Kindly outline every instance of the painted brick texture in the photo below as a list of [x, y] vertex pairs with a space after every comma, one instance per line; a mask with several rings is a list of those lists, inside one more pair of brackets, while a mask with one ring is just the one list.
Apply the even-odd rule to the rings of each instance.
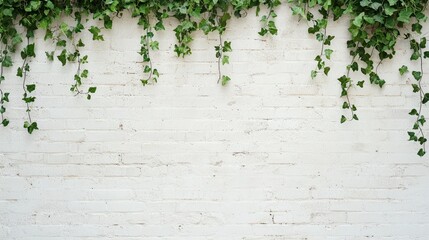
[[115, 21], [113, 30], [104, 32], [105, 41], [92, 43], [89, 33], [84, 35], [86, 46], [83, 53], [89, 55], [90, 77], [86, 85], [95, 84], [98, 88], [91, 101], [73, 95], [69, 90], [76, 65], [61, 66], [60, 62], [48, 63], [43, 52], [55, 48], [49, 43], [43, 43], [41, 31], [38, 37], [37, 57], [31, 62], [32, 70], [28, 81], [38, 83], [32, 112], [41, 130], [29, 136], [22, 127], [25, 112], [21, 94], [21, 81], [10, 70], [3, 87], [12, 93], [8, 111], [11, 122], [9, 127], [0, 131], [0, 239], [27, 240], [176, 239], [275, 240], [347, 240], [364, 239], [387, 240], [427, 240], [429, 236], [429, 160], [416, 156], [417, 145], [407, 142], [406, 130], [414, 123], [407, 113], [418, 103], [408, 79], [399, 77], [397, 69], [409, 59], [408, 43], [400, 40], [396, 58], [381, 65], [378, 72], [388, 81], [383, 89], [373, 86], [352, 90], [352, 101], [357, 105], [360, 121], [340, 125], [341, 108], [340, 87], [336, 79], [343, 74], [350, 59], [345, 43], [348, 37], [347, 21], [331, 24], [327, 31], [335, 35], [330, 76], [310, 80], [310, 71], [315, 65], [314, 58], [320, 50], [320, 45], [307, 31], [305, 21], [297, 22], [285, 5], [279, 9], [279, 36], [263, 38], [257, 35], [260, 27], [259, 19], [251, 11], [246, 18], [232, 21], [224, 39], [232, 41], [231, 64], [222, 69], [232, 80], [225, 88], [217, 84], [217, 65], [213, 46], [217, 44], [217, 35], [194, 34], [193, 55], [183, 59], [174, 57], [174, 21], [168, 21], [167, 30], [156, 35], [161, 48], [152, 58], [161, 75], [157, 85], [142, 87], [139, 81], [143, 72], [138, 52], [141, 30], [127, 15]]

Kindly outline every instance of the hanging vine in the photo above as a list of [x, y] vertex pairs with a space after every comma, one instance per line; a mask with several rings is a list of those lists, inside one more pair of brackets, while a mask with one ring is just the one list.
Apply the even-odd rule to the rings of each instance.
[[[177, 41], [173, 48], [178, 57], [184, 57], [192, 53], [191, 45], [196, 31], [201, 31], [205, 34], [213, 33], [217, 34], [218, 42], [214, 47], [218, 73], [217, 82], [225, 86], [232, 79], [222, 71], [222, 66], [230, 62], [228, 53], [232, 51], [232, 42], [225, 40], [225, 34], [230, 19], [244, 17], [252, 8], [256, 8], [256, 15], [260, 17], [260, 30], [258, 34], [262, 36], [279, 34], [275, 20], [278, 14], [277, 7], [283, 4], [289, 4], [292, 14], [298, 16], [296, 20], [305, 19], [308, 24], [308, 33], [313, 35], [320, 44], [320, 51], [315, 58], [316, 66], [309, 74], [314, 79], [321, 73], [327, 76], [331, 69], [329, 62], [334, 53], [330, 46], [335, 36], [329, 34], [328, 26], [330, 21], [336, 21], [347, 15], [351, 18], [349, 28], [350, 38], [346, 45], [350, 49], [351, 60], [343, 75], [338, 78], [341, 90], [340, 96], [344, 99], [342, 110], [348, 112], [341, 115], [340, 123], [358, 119], [357, 108], [352, 102], [350, 91], [356, 87], [363, 88], [366, 81], [381, 88], [386, 82], [377, 70], [384, 60], [394, 58], [396, 42], [402, 36], [409, 40], [412, 52], [411, 61], [419, 61], [420, 68], [411, 72], [415, 82], [411, 84], [413, 91], [420, 98], [418, 107], [411, 110], [410, 114], [415, 120], [412, 130], [408, 132], [409, 139], [422, 145], [417, 154], [423, 156], [426, 152], [424, 105], [429, 101], [429, 94], [425, 92], [422, 83], [424, 79], [423, 60], [429, 56], [429, 51], [425, 51], [426, 39], [422, 34], [422, 24], [427, 18], [425, 12], [428, 0], [405, 1], [401, 0], [256, 0], [159, 0], [155, 1], [141, 0], [29, 0], [25, 1], [7, 0], [0, 0], [0, 106], [1, 124], [5, 127], [9, 124], [7, 109], [10, 93], [4, 90], [5, 69], [17, 65], [17, 76], [21, 78], [23, 90], [23, 100], [26, 105], [26, 116], [24, 126], [30, 134], [39, 128], [31, 116], [32, 108], [36, 98], [33, 93], [36, 89], [36, 84], [30, 82], [29, 76], [31, 59], [35, 57], [37, 47], [33, 41], [35, 31], [40, 29], [45, 31], [45, 40], [51, 40], [55, 46], [54, 51], [45, 51], [48, 61], [60, 61], [63, 66], [69, 63], [76, 64], [76, 70], [70, 90], [76, 95], [85, 95], [88, 100], [96, 90], [95, 86], [83, 87], [90, 71], [84, 67], [88, 61], [88, 56], [83, 54], [84, 43], [79, 35], [90, 32], [94, 41], [104, 41], [102, 31], [113, 28], [113, 18], [120, 18], [125, 11], [137, 19], [144, 32], [141, 38], [139, 54], [142, 58], [143, 75], [140, 82], [144, 85], [156, 83], [160, 76], [152, 57], [159, 48], [155, 33], [165, 29], [163, 21], [168, 18], [174, 18], [179, 21], [174, 30]], [[402, 76], [408, 72], [408, 66], [403, 66], [399, 71]], [[362, 74], [358, 79], [352, 79], [351, 71]], [[21, 48], [19, 60], [15, 59], [17, 47]], [[66, 17], [72, 18], [74, 24], [66, 23]]]

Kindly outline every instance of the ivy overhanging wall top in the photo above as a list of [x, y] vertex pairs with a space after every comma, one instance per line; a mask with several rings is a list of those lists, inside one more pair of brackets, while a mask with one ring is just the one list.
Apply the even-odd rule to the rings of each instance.
[[[214, 56], [217, 61], [218, 76], [216, 80], [220, 85], [226, 85], [232, 79], [222, 71], [222, 66], [229, 63], [229, 54], [233, 49], [233, 44], [223, 36], [231, 18], [241, 18], [247, 15], [250, 9], [256, 8], [256, 15], [261, 18], [259, 36], [277, 35], [278, 31], [275, 20], [278, 14], [294, 14], [297, 21], [302, 20], [308, 23], [308, 33], [313, 34], [320, 45], [320, 52], [315, 58], [315, 66], [308, 76], [315, 79], [319, 74], [328, 75], [331, 69], [329, 61], [334, 53], [330, 46], [335, 36], [326, 31], [329, 22], [336, 21], [346, 16], [350, 18], [349, 30], [350, 40], [346, 42], [351, 56], [344, 75], [337, 77], [341, 90], [340, 96], [344, 99], [342, 106], [345, 114], [340, 117], [340, 122], [358, 120], [357, 108], [349, 96], [350, 88], [363, 88], [366, 81], [382, 88], [387, 80], [377, 71], [383, 60], [394, 58], [397, 39], [402, 38], [408, 39], [412, 53], [409, 61], [416, 61], [418, 67], [414, 69], [405, 65], [400, 68], [398, 74], [407, 75], [413, 79], [409, 90], [417, 94], [419, 100], [409, 113], [415, 121], [408, 132], [409, 140], [417, 142], [420, 146], [418, 155], [423, 156], [426, 152], [424, 105], [429, 101], [429, 93], [425, 92], [421, 82], [424, 81], [423, 60], [429, 57], [429, 51], [426, 51], [426, 37], [422, 34], [423, 22], [427, 20], [426, 13], [427, 1], [421, 0], [406, 1], [402, 0], [290, 0], [286, 1], [274, 0], [183, 0], [179, 1], [163, 0], [156, 1], [136, 0], [106, 0], [102, 1], [88, 0], [0, 0], [0, 103], [1, 125], [8, 126], [7, 109], [10, 94], [21, 94], [26, 107], [26, 119], [23, 125], [29, 134], [38, 129], [37, 121], [31, 117], [32, 105], [35, 101], [36, 84], [30, 82], [27, 76], [31, 69], [31, 59], [36, 56], [34, 36], [36, 30], [44, 30], [44, 40], [52, 42], [57, 50], [44, 52], [48, 61], [59, 61], [63, 66], [72, 62], [76, 68], [70, 90], [76, 95], [84, 95], [88, 100], [98, 89], [94, 86], [84, 86], [91, 69], [85, 68], [89, 60], [81, 51], [85, 44], [80, 37], [84, 34], [91, 34], [94, 41], [104, 41], [103, 32], [114, 27], [113, 19], [121, 17], [124, 12], [129, 12], [132, 17], [136, 18], [144, 33], [141, 37], [139, 53], [142, 59], [144, 75], [141, 80], [142, 85], [157, 83], [160, 75], [151, 57], [153, 53], [159, 49], [159, 43], [154, 36], [159, 31], [165, 30], [164, 19], [174, 18], [179, 21], [173, 32], [177, 40], [173, 50], [179, 58], [192, 53], [191, 45], [194, 31], [206, 34], [213, 32], [218, 35], [218, 43], [214, 47]], [[2, 87], [2, 82], [7, 80], [5, 76], [5, 68], [16, 68], [16, 75], [22, 80], [22, 93], [8, 93]], [[288, 4], [291, 11], [279, 13], [277, 8], [282, 4]], [[366, 77], [358, 79], [352, 79], [352, 72], [358, 72]], [[102, 28], [99, 24], [92, 25], [90, 19], [94, 19], [101, 22]], [[73, 21], [64, 21], [71, 16]]]

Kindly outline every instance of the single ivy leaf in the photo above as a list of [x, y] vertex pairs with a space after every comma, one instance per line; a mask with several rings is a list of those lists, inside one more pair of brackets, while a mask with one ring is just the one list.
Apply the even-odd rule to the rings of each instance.
[[365, 13], [364, 12], [360, 13], [358, 16], [357, 15], [354, 19], [352, 23], [355, 26], [360, 28], [362, 26], [363, 18], [365, 15]]
[[412, 31], [414, 32], [421, 33], [421, 31], [423, 26], [419, 23], [416, 23], [412, 24]]
[[35, 101], [36, 97], [25, 97], [21, 99], [26, 103], [31, 103]]
[[223, 75], [222, 78], [222, 86], [224, 86], [232, 79], [228, 76]]
[[13, 66], [13, 62], [11, 56], [7, 55], [5, 56], [4, 57], [2, 62], [2, 66], [5, 67], [9, 67]]
[[165, 30], [165, 28], [162, 21], [158, 21], [155, 25], [154, 28], [156, 31]]
[[412, 71], [412, 74], [415, 79], [415, 80], [420, 81], [422, 78], [422, 73], [419, 71]]
[[2, 97], [1, 101], [8, 102], [9, 102], [9, 97], [10, 93], [6, 92], [3, 94], [3, 99]]
[[324, 73], [327, 77], [328, 76], [330, 69], [330, 67], [325, 67], [324, 69]]
[[9, 122], [9, 120], [7, 119], [3, 119], [2, 124], [4, 127], [8, 126]]
[[409, 115], [418, 115], [418, 111], [416, 109], [412, 109], [409, 113]]
[[390, 6], [385, 6], [384, 9], [384, 13], [388, 16], [392, 16], [397, 10], [394, 8]]
[[325, 55], [327, 59], [331, 59], [331, 55], [333, 52], [333, 50], [331, 49], [325, 49]]
[[84, 69], [81, 74], [82, 79], [83, 78], [87, 78], [88, 76], [89, 71], [86, 69]]
[[425, 126], [424, 125], [426, 122], [426, 120], [424, 116], [422, 115], [418, 121], [421, 125], [421, 126]]
[[342, 114], [340, 122], [343, 123], [347, 121], [347, 118], [343, 115]]
[[62, 50], [61, 54], [57, 56], [58, 59], [62, 64], [63, 67], [66, 63], [67, 56], [67, 52], [64, 48], [64, 50]]
[[412, 141], [415, 137], [415, 132], [408, 131], [407, 133], [409, 136], [409, 141]]
[[398, 1], [399, 0], [388, 0], [390, 6], [394, 6]]
[[399, 22], [409, 23], [410, 22], [410, 18], [413, 12], [413, 9], [409, 8], [405, 8], [400, 11], [399, 16], [397, 19]]
[[46, 51], [45, 53], [47, 58], [49, 61], [53, 61], [54, 59], [54, 51], [48, 52]]
[[420, 149], [417, 154], [418, 156], [422, 157], [427, 153], [422, 149]]
[[17, 68], [17, 72], [16, 76], [21, 77], [23, 77], [23, 69], [20, 67]]
[[222, 58], [222, 65], [229, 64], [229, 56], [224, 55]]
[[13, 10], [15, 9], [11, 8], [4, 8], [2, 12], [4, 16], [12, 17], [13, 15]]
[[425, 104], [429, 101], [429, 93], [425, 93], [422, 100], [422, 103]]
[[103, 21], [104, 23], [104, 27], [107, 29], [112, 29], [112, 21], [110, 17], [106, 15], [105, 14]]
[[85, 45], [82, 40], [83, 39], [79, 39], [78, 44], [77, 42], [77, 47], [84, 47]]
[[90, 29], [87, 30], [92, 33], [93, 37], [93, 38], [91, 39], [96, 40], [104, 41], [104, 39], [102, 35], [100, 35], [101, 30], [97, 27], [95, 26], [91, 26]]
[[31, 93], [32, 92], [36, 89], [36, 85], [34, 84], [28, 84], [30, 85], [26, 85], [26, 87], [27, 91]]
[[32, 44], [27, 45], [26, 49], [25, 47], [26, 55], [29, 57], [33, 57], [37, 56], [35, 54], [35, 45], [34, 43]]
[[402, 65], [400, 69], [399, 67], [399, 71], [401, 76], [408, 72], [408, 67], [404, 65], [403, 66]]
[[357, 84], [357, 86], [361, 87], [362, 89], [365, 81], [363, 79], [362, 81], [358, 81]]
[[67, 43], [65, 40], [58, 40], [56, 44], [58, 47], [66, 47]]
[[225, 52], [231, 52], [232, 50], [231, 46], [231, 42], [229, 41], [224, 41], [223, 46], [223, 47], [222, 51]]
[[89, 87], [88, 92], [91, 93], [95, 93], [97, 88], [95, 87]]
[[294, 15], [298, 15], [305, 18], [306, 17], [305, 14], [304, 8], [300, 7], [296, 5], [294, 5], [294, 7], [293, 5], [291, 9], [293, 14]]
[[314, 79], [317, 75], [317, 71], [316, 70], [312, 70], [311, 73], [311, 78]]

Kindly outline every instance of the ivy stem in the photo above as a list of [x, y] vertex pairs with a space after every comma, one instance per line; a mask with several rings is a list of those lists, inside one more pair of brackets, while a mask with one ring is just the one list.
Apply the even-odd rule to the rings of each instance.
[[[352, 86], [352, 81], [350, 80], [348, 87], [347, 85], [346, 93], [347, 91], [346, 98], [347, 103], [349, 106], [349, 108], [351, 112], [351, 119], [348, 120], [351, 121], [355, 118], [352, 118], [355, 116], [355, 112], [351, 103], [348, 92], [349, 92], [349, 90]], [[352, 60], [350, 64], [347, 68], [347, 72], [346, 77], [350, 79], [350, 74], [351, 67], [350, 67], [355, 61], [357, 54], [357, 52], [356, 51], [353, 55], [353, 56]], [[359, 46], [359, 43], [356, 47], [356, 50]]]
[[[4, 80], [2, 80], [4, 72], [4, 68], [3, 63], [2, 61], [0, 64], [0, 86], [1, 86], [2, 82]], [[4, 93], [2, 89], [0, 88], [0, 107], [3, 107], [4, 101], [3, 96], [4, 98]], [[4, 50], [0, 49], [2, 57], [3, 57], [3, 62], [7, 54], [5, 54], [3, 55], [3, 51]], [[1, 112], [1, 117], [2, 123], [4, 120], [4, 114], [5, 113]], [[5, 49], [7, 49], [7, 43], [5, 46]]]
[[150, 28], [150, 21], [151, 20], [147, 19], [148, 23], [149, 26], [146, 29], [146, 41], [147, 53], [149, 61], [149, 64], [150, 70], [148, 79], [149, 81], [152, 77], [153, 73], [152, 66], [153, 68], [152, 61], [152, 60], [150, 56], [151, 52], [150, 51], [150, 44], [149, 33], [151, 29]]
[[[22, 66], [23, 76], [22, 89], [23, 87], [25, 97], [27, 97], [28, 93], [26, 88], [27, 72], [27, 64], [28, 56], [25, 56]], [[26, 110], [28, 117], [29, 122], [31, 125], [32, 121], [31, 116], [30, 112], [31, 112], [29, 103], [28, 101], [24, 101], [26, 102]], [[29, 37], [27, 37], [27, 48], [29, 45]]]
[[[77, 49], [75, 50], [79, 53], [77, 53], [77, 59], [78, 65], [76, 74], [80, 77], [81, 67], [81, 60], [79, 51]], [[80, 89], [79, 91], [79, 84], [76, 82], [74, 86], [76, 90], [76, 92], [75, 96], [79, 95], [83, 93]]]
[[[420, 120], [423, 104], [423, 100], [425, 93], [422, 88], [421, 82], [423, 79], [424, 72], [423, 63], [423, 52], [421, 47], [419, 47], [420, 57], [420, 66], [421, 78], [418, 82], [419, 90], [419, 94], [420, 100], [419, 105], [419, 109], [416, 122], [418, 126], [420, 132], [423, 138], [425, 138], [425, 136], [422, 127], [419, 123], [419, 118]], [[426, 152], [426, 144], [425, 141], [422, 145], [424, 152]]]
[[223, 54], [222, 48], [223, 49], [222, 37], [222, 33], [220, 31], [219, 33], [219, 43], [218, 47], [219, 47], [218, 53], [218, 57], [217, 61], [218, 65], [218, 76], [219, 74], [218, 78], [217, 83], [219, 83], [222, 77], [221, 66], [221, 62]]

